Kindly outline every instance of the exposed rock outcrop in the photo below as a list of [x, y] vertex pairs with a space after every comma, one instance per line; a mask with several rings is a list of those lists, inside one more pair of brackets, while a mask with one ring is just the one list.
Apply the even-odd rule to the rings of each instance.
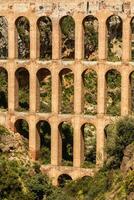
[[128, 145], [125, 150], [124, 152], [124, 156], [122, 161], [121, 166], [120, 168], [123, 173], [125, 173], [129, 171], [130, 170], [134, 170], [134, 144], [133, 143], [129, 145]]

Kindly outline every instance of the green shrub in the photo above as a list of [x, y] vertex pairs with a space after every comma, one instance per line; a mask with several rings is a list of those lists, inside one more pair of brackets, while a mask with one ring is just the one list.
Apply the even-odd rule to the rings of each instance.
[[122, 119], [121, 119], [114, 124], [110, 126], [106, 129], [107, 138], [106, 147], [106, 151], [108, 155], [108, 161], [111, 160], [109, 161], [111, 162], [107, 162], [110, 168], [119, 168], [124, 154], [123, 153], [126, 147], [134, 141], [134, 118], [130, 118], [126, 117]]

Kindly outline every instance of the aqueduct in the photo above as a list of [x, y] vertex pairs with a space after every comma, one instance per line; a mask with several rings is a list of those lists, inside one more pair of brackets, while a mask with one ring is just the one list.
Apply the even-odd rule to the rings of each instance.
[[[25, 132], [25, 136], [29, 139], [29, 153], [32, 159], [36, 160], [40, 151], [41, 141], [40, 134], [40, 127], [47, 126], [50, 140], [49, 145], [51, 156], [50, 164], [42, 165], [42, 171], [48, 174], [56, 185], [59, 176], [66, 173], [73, 179], [86, 176], [92, 176], [98, 167], [102, 166], [105, 159], [105, 127], [118, 117], [133, 114], [133, 78], [134, 66], [133, 62], [134, 14], [134, 1], [109, 0], [105, 1], [93, 0], [86, 1], [78, 0], [71, 1], [57, 0], [18, 0], [10, 1], [0, 0], [0, 20], [1, 26], [5, 26], [4, 41], [6, 44], [3, 49], [0, 45], [0, 73], [4, 80], [3, 86], [5, 90], [0, 92], [0, 98], [6, 98], [4, 106], [3, 104], [4, 109], [0, 111], [0, 123], [4, 125], [11, 130], [19, 132], [23, 122], [26, 124], [28, 132]], [[96, 165], [91, 168], [82, 168], [84, 160], [84, 131], [88, 127], [92, 129], [96, 136], [96, 156], [95, 161]], [[63, 166], [62, 161], [65, 149], [65, 136], [62, 138], [63, 128], [70, 126], [73, 133], [70, 140], [70, 148], [71, 156], [70, 158], [73, 162], [72, 166]], [[91, 28], [94, 23], [95, 29], [93, 34], [96, 39], [95, 48], [93, 53], [90, 47], [90, 43], [85, 43], [85, 37], [91, 39], [87, 32], [88, 28], [88, 22]], [[67, 39], [68, 35], [61, 27], [68, 17], [72, 24], [71, 33], [71, 49]], [[119, 96], [114, 112], [107, 101], [111, 96], [113, 91], [117, 91], [113, 97]], [[69, 88], [73, 88], [69, 94], [71, 98], [67, 99], [64, 92], [66, 88], [66, 78], [69, 74], [70, 78], [68, 84], [70, 84]], [[92, 84], [86, 82], [86, 76], [93, 78], [95, 87], [86, 88], [86, 84]], [[43, 97], [40, 87], [44, 82], [48, 83], [44, 85], [46, 93]], [[113, 18], [116, 22], [116, 29], [109, 28]], [[118, 56], [114, 56], [113, 52], [108, 50], [111, 44], [115, 52], [118, 51]], [[114, 47], [114, 38], [119, 39], [118, 48]], [[92, 93], [93, 102], [84, 100], [85, 95], [89, 100]], [[26, 102], [22, 102], [21, 99], [26, 92]], [[4, 40], [1, 35], [3, 31], [0, 26], [0, 41]], [[44, 98], [45, 104], [40, 104], [40, 98]], [[111, 83], [109, 81], [110, 77], [109, 72], [113, 74]], [[4, 82], [8, 82], [8, 87], [4, 86]], [[45, 24], [46, 29], [42, 29], [42, 24]], [[111, 38], [110, 33], [114, 37], [113, 41]], [[21, 87], [21, 94], [18, 92]], [[7, 96], [3, 96], [5, 91]], [[66, 100], [67, 108], [64, 103]], [[116, 36], [113, 35], [116, 30]], [[45, 40], [47, 34], [47, 43]]]

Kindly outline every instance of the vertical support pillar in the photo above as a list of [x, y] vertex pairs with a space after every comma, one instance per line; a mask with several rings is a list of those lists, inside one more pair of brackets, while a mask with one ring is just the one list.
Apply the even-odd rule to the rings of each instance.
[[84, 46], [83, 42], [84, 44], [83, 38], [84, 40], [83, 33], [83, 27], [82, 23], [83, 17], [82, 13], [76, 13], [74, 17], [75, 19], [75, 59], [77, 60], [81, 60], [83, 57], [83, 50]]
[[52, 19], [53, 24], [52, 31], [52, 59], [55, 60], [59, 60], [60, 58], [60, 29], [59, 20], [57, 18], [53, 18], [55, 19]]
[[52, 111], [54, 114], [58, 114], [59, 106], [59, 98], [58, 100], [59, 96], [59, 91], [58, 93], [59, 87], [59, 80], [58, 69], [56, 65], [54, 63], [52, 70], [52, 76], [51, 74], [52, 78]]
[[34, 115], [30, 115], [32, 116], [29, 116], [29, 153], [30, 157], [34, 160], [36, 160], [39, 152], [40, 147], [39, 143], [40, 145], [40, 138], [38, 133], [37, 135], [36, 124], [36, 120]]
[[15, 57], [15, 47], [16, 49], [15, 44], [15, 27], [14, 20], [12, 17], [9, 21], [8, 28], [8, 58], [10, 59], [14, 59]]
[[127, 69], [128, 66], [123, 66], [121, 77], [121, 116], [123, 116], [128, 115], [129, 111], [129, 73]]
[[96, 138], [97, 141], [96, 146], [96, 164], [98, 167], [102, 167], [102, 166], [104, 162], [105, 157], [104, 146], [105, 141], [104, 132], [104, 121], [103, 117], [101, 118], [102, 117], [98, 118], [97, 124], [97, 128], [96, 133], [97, 133]]
[[74, 113], [77, 114], [81, 114], [82, 110], [82, 75], [81, 77], [82, 66], [81, 64], [76, 62], [75, 66], [74, 67]]
[[101, 66], [99, 66], [98, 75], [98, 81], [97, 96], [97, 111], [98, 109], [97, 113], [100, 114], [104, 114], [105, 112], [105, 77], [104, 70], [104, 66], [99, 65]]
[[17, 92], [16, 90], [16, 86], [15, 82], [16, 82], [15, 78], [16, 80], [15, 75], [15, 70], [14, 61], [10, 61], [8, 64], [8, 109], [9, 113], [13, 113], [15, 109], [16, 105], [15, 107], [16, 102], [16, 98], [18, 98]]
[[58, 166], [61, 160], [60, 147], [59, 135], [58, 124], [57, 117], [53, 117], [51, 120], [51, 164], [57, 166]]
[[99, 34], [98, 49], [99, 51], [98, 56], [100, 61], [106, 60], [107, 43], [106, 32], [107, 32], [106, 27], [106, 21], [102, 16], [101, 14], [99, 21]]
[[74, 125], [73, 140], [73, 166], [76, 167], [80, 167], [81, 165], [82, 160], [82, 156], [81, 141], [81, 133], [80, 124], [80, 120], [79, 116], [75, 116], [74, 119]]
[[36, 84], [37, 80], [36, 79], [36, 75], [35, 71], [36, 67], [34, 63], [31, 63], [30, 70], [29, 79], [30, 83], [29, 86], [30, 84], [29, 89], [30, 89], [29, 96], [30, 94], [29, 98], [30, 108], [30, 112], [36, 112]]
[[30, 58], [32, 59], [36, 59], [37, 57], [36, 51], [37, 49], [37, 44], [36, 46], [37, 42], [37, 38], [36, 40], [37, 35], [36, 31], [37, 31], [36, 19], [32, 19], [30, 22]]
[[122, 57], [123, 62], [129, 62], [131, 53], [130, 54], [131, 50], [130, 39], [131, 38], [130, 35], [130, 20], [131, 19], [127, 18], [123, 20], [123, 45], [122, 50], [123, 48]]

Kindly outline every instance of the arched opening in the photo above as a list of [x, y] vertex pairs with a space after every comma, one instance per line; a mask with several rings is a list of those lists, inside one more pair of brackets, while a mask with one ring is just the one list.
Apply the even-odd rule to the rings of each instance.
[[94, 125], [89, 123], [85, 123], [81, 128], [82, 134], [82, 152], [83, 162], [82, 166], [86, 168], [94, 167], [96, 163], [96, 129]]
[[62, 188], [66, 185], [71, 181], [72, 181], [71, 175], [70, 177], [68, 174], [63, 174], [59, 176], [58, 179], [58, 183], [59, 187], [63, 187]]
[[131, 114], [134, 114], [134, 71], [130, 74], [129, 79], [130, 81], [130, 85], [129, 89], [130, 87], [130, 93], [129, 91], [130, 96], [129, 94], [130, 104], [130, 110]]
[[[22, 16], [18, 18], [17, 18], [15, 23], [16, 27], [16, 57], [19, 59], [29, 59], [30, 57], [30, 25], [29, 21], [26, 17]], [[32, 42], [34, 42], [33, 40]]]
[[63, 113], [67, 114], [75, 112], [74, 111], [74, 76], [73, 72], [69, 69], [66, 68], [64, 69], [59, 73], [60, 85], [60, 96], [59, 94], [60, 100], [59, 99], [60, 104], [60, 113]]
[[75, 24], [74, 19], [70, 16], [67, 15], [67, 16], [62, 17], [60, 20], [61, 37], [61, 59], [67, 59], [71, 60], [75, 58]]
[[131, 29], [131, 61], [134, 61], [134, 17], [133, 17], [130, 23]]
[[106, 104], [105, 102], [106, 108], [106, 114], [114, 116], [119, 115], [120, 115], [121, 110], [120, 106], [121, 108], [121, 77], [120, 72], [116, 71], [118, 70], [112, 69], [107, 72], [105, 78], [106, 76]]
[[25, 145], [23, 145], [27, 153], [28, 153], [29, 147], [29, 126], [27, 121], [23, 119], [19, 119], [15, 122], [14, 126], [15, 130], [15, 133], [19, 133], [21, 137], [24, 144]]
[[41, 112], [45, 112], [46, 113], [51, 112], [51, 72], [47, 69], [44, 68], [40, 69], [37, 73], [37, 98], [36, 96], [37, 100], [37, 111]]
[[84, 99], [83, 104], [83, 113], [86, 114], [93, 115], [97, 114], [97, 74], [94, 70], [90, 69], [87, 69], [87, 70], [83, 72], [82, 76], [83, 80], [83, 101]]
[[84, 59], [91, 61], [96, 61], [98, 58], [98, 29], [99, 25], [98, 20], [97, 18], [91, 15], [90, 15], [86, 17], [85, 17], [83, 21], [84, 37]]
[[107, 28], [107, 58], [108, 60], [113, 62], [117, 61], [121, 61], [122, 57], [122, 23], [123, 25], [122, 20], [119, 16], [115, 15], [113, 15], [109, 17], [106, 22]]
[[38, 47], [39, 53], [39, 59], [48, 60], [52, 59], [52, 23], [50, 18], [46, 16], [43, 16], [39, 18], [37, 22], [38, 29], [38, 33], [39, 37], [38, 38], [38, 42], [37, 40], [38, 44], [39, 48]]
[[40, 138], [39, 147], [40, 145], [39, 160], [40, 160], [42, 164], [50, 164], [51, 162], [51, 129], [50, 124], [46, 121], [42, 120], [38, 122], [37, 125], [37, 130]]
[[106, 127], [104, 129], [104, 146], [105, 158], [105, 162], [107, 159], [107, 155], [109, 147], [109, 146], [113, 147], [111, 146], [115, 143], [112, 144], [111, 142], [114, 137], [112, 136], [114, 136], [113, 133], [115, 128], [114, 124], [110, 124], [106, 125]]
[[16, 79], [15, 83], [16, 82], [15, 86], [16, 92], [16, 99], [15, 97], [16, 103], [15, 101], [16, 105], [16, 109], [19, 111], [25, 111], [29, 110], [29, 73], [27, 69], [23, 68], [19, 68], [16, 72], [15, 75]]
[[59, 139], [60, 155], [61, 163], [62, 165], [71, 166], [73, 165], [73, 128], [70, 122], [62, 122], [59, 126]]
[[0, 16], [0, 59], [7, 59], [8, 55], [8, 23], [5, 17]]
[[0, 67], [0, 111], [6, 111], [8, 108], [8, 74], [6, 70], [4, 68]]

